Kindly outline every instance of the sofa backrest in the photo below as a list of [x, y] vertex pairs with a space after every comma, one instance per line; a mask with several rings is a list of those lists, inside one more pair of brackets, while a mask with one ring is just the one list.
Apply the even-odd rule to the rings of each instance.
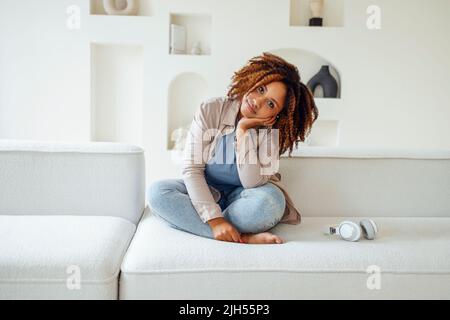
[[122, 217], [136, 224], [139, 220], [144, 210], [145, 202], [145, 172], [144, 151], [140, 148], [132, 145], [113, 143], [96, 142], [86, 143], [72, 143], [8, 140], [0, 140], [0, 214], [5, 215], [89, 215]]
[[294, 158], [282, 158], [280, 165], [281, 181], [287, 188], [291, 197], [302, 216], [324, 216], [328, 217], [341, 216], [354, 217], [358, 216], [373, 217], [450, 217], [450, 150], [377, 149], [361, 148], [336, 148], [312, 147], [302, 149], [298, 152], [299, 156]]

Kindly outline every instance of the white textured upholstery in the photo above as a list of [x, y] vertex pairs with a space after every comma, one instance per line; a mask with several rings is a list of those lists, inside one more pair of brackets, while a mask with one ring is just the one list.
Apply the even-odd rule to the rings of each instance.
[[[45, 141], [0, 140], [0, 299], [118, 299], [118, 281], [121, 263], [145, 207], [145, 176], [144, 153], [141, 148], [126, 144], [108, 143], [69, 143]], [[76, 288], [78, 269], [81, 277], [81, 289]]]
[[359, 159], [422, 159], [427, 160], [446, 159], [450, 159], [450, 149], [426, 149], [404, 148], [392, 148], [360, 147], [312, 147], [304, 148], [300, 147], [300, 149], [295, 152], [297, 156], [304, 158], [311, 158], [309, 157], [318, 158], [318, 157], [325, 158], [336, 158]]
[[281, 181], [286, 185], [296, 206], [303, 217], [336, 216], [395, 217], [450, 217], [450, 150], [429, 150], [357, 148], [317, 148], [304, 149], [300, 152], [301, 156], [290, 159], [283, 158], [280, 164]]
[[119, 154], [140, 154], [144, 151], [139, 147], [133, 145], [120, 143], [102, 142], [74, 142], [52, 141], [26, 140], [14, 140], [2, 139], [0, 141], [1, 151], [34, 152], [54, 152], [81, 153], [85, 154], [90, 153]]
[[[273, 231], [287, 242], [282, 245], [247, 245], [223, 242], [203, 238], [171, 228], [165, 222], [148, 212], [134, 231], [144, 209], [145, 177], [144, 154], [141, 148], [125, 144], [107, 143], [74, 143], [0, 140], [0, 298], [75, 299], [122, 299], [216, 299], [383, 298], [425, 298], [450, 299], [450, 158], [450, 150], [323, 148], [304, 148], [296, 159], [282, 159], [280, 166], [282, 180], [303, 217], [301, 225], [278, 225]], [[381, 230], [376, 240], [351, 243], [321, 234], [323, 227], [351, 217], [373, 217]], [[379, 266], [381, 273], [381, 290], [369, 290], [366, 284], [370, 275], [366, 272], [370, 265]], [[78, 266], [81, 273], [81, 290], [70, 290], [67, 285], [69, 266]]]
[[144, 153], [141, 148], [125, 144], [105, 143], [70, 143], [35, 141], [0, 140], [0, 214], [17, 215], [86, 215], [113, 216], [125, 218], [135, 224], [139, 221], [145, 206], [145, 174]]
[[[124, 219], [115, 217], [75, 216], [66, 215], [54, 216], [42, 216], [0, 215], [0, 299], [118, 299], [118, 280], [121, 262], [135, 231], [135, 225]], [[71, 275], [77, 275], [71, 266], [76, 266], [80, 272], [81, 288], [78, 290], [66, 285], [68, 280], [73, 286]]]
[[[125, 299], [296, 299], [324, 298], [329, 299], [406, 299], [410, 298], [439, 299], [450, 299], [450, 189], [450, 150], [432, 150], [353, 148], [304, 148], [297, 157], [290, 159], [283, 158], [280, 164], [282, 180], [303, 217], [301, 225], [278, 225], [273, 231], [287, 241], [284, 245], [246, 245], [214, 241], [173, 229], [155, 216], [147, 215], [140, 225], [123, 263], [120, 284], [120, 298]], [[352, 243], [321, 234], [325, 226], [340, 223], [346, 217], [372, 217], [377, 223], [380, 231], [377, 240]], [[379, 266], [381, 273], [381, 290], [369, 290], [366, 283], [371, 275], [366, 272], [371, 265]]]
[[[346, 242], [321, 233], [324, 226], [335, 224], [347, 218], [341, 217], [304, 218], [300, 226], [279, 225], [272, 230], [283, 237], [286, 243], [282, 245], [246, 245], [215, 241], [173, 229], [155, 215], [147, 214], [141, 222], [123, 263], [120, 284], [120, 295], [122, 299], [213, 299], [252, 298], [267, 299], [337, 298], [450, 298], [450, 218], [377, 218], [380, 233], [375, 241], [363, 240], [356, 243]], [[369, 290], [366, 285], [369, 274], [365, 272], [370, 265], [378, 265], [381, 270], [381, 290]]]

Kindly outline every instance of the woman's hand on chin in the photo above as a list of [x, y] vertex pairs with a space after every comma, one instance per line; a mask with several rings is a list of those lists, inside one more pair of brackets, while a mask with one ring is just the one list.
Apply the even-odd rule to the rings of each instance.
[[239, 129], [245, 132], [246, 130], [257, 127], [258, 126], [265, 126], [269, 127], [273, 125], [276, 121], [276, 115], [266, 118], [250, 118], [242, 117], [239, 121], [237, 125], [237, 129]]

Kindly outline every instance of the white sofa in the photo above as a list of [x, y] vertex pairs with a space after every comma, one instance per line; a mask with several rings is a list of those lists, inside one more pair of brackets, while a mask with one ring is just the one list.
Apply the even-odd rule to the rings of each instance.
[[[280, 170], [282, 177], [303, 217], [301, 225], [279, 225], [273, 230], [286, 240], [284, 245], [247, 245], [210, 240], [173, 229], [148, 210], [144, 210], [144, 157], [142, 149], [128, 145], [103, 143], [73, 144], [8, 141], [0, 141], [0, 298], [129, 299], [220, 299], [385, 298], [450, 298], [450, 150], [435, 151], [314, 148], [305, 150], [300, 158], [282, 160]], [[345, 216], [357, 221], [362, 217], [372, 217], [380, 228], [377, 240], [352, 243], [322, 234], [323, 227], [341, 221]], [[380, 287], [370, 290], [366, 283], [375, 276]], [[74, 286], [75, 269], [81, 274], [81, 288]], [[368, 266], [377, 266], [382, 273], [373, 275], [367, 273]]]
[[134, 146], [109, 143], [58, 143], [0, 140], [0, 299], [118, 299], [118, 279], [123, 258], [144, 210], [145, 202], [145, 171], [143, 150]]
[[[315, 148], [305, 150], [299, 158], [283, 159], [280, 168], [281, 176], [303, 216], [301, 225], [278, 224], [273, 230], [285, 239], [286, 243], [281, 245], [247, 245], [214, 241], [172, 229], [154, 215], [147, 213], [141, 222], [123, 262], [120, 280], [120, 299], [365, 299], [450, 298], [450, 150], [438, 151]], [[341, 221], [351, 216], [356, 222], [362, 217], [371, 217], [378, 223], [379, 236], [373, 241], [348, 242], [321, 234], [324, 227]], [[374, 274], [366, 272], [381, 271]]]

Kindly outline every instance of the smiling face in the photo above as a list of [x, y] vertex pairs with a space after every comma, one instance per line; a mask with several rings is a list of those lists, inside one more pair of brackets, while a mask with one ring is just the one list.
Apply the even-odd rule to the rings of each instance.
[[254, 118], [266, 118], [277, 115], [283, 108], [287, 91], [286, 85], [278, 80], [265, 85], [258, 86], [255, 90], [244, 95], [242, 99], [239, 117]]

